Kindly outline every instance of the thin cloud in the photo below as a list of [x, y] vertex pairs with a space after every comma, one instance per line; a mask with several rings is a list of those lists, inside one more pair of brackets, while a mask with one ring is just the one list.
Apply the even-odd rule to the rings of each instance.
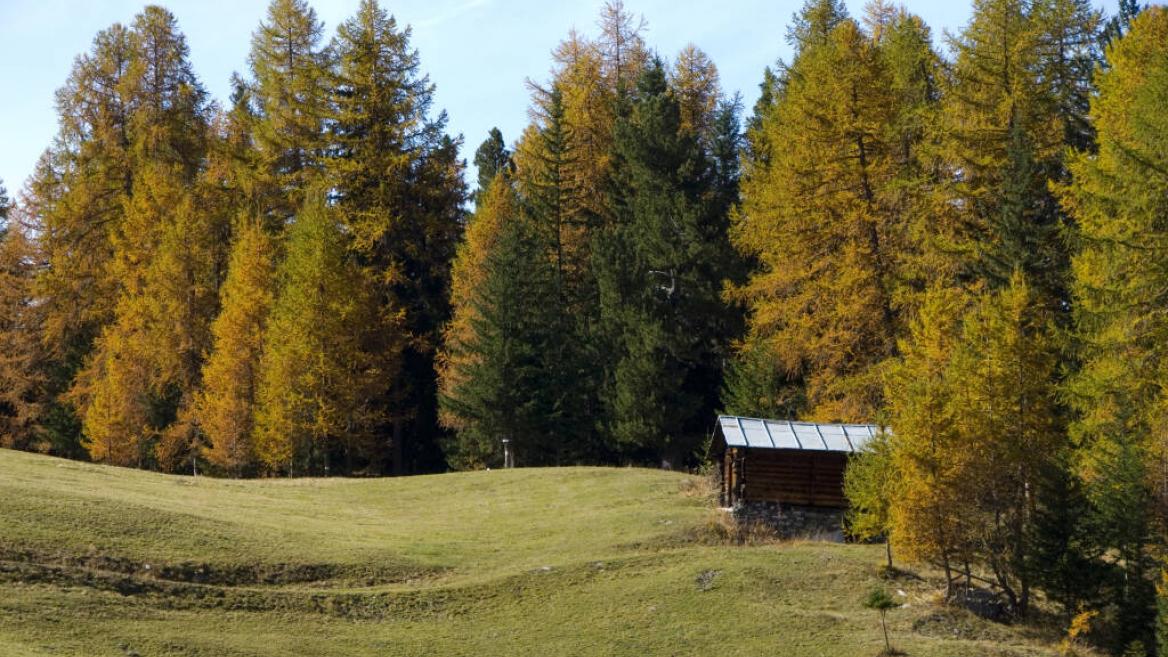
[[461, 17], [466, 14], [490, 4], [493, 0], [468, 0], [461, 4], [447, 10], [427, 19], [420, 20], [415, 22], [415, 27], [422, 29], [433, 27], [441, 24]]

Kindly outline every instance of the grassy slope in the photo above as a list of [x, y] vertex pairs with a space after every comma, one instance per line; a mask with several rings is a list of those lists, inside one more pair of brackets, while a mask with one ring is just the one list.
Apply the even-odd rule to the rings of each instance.
[[[745, 548], [701, 546], [682, 538], [710, 514], [703, 500], [681, 493], [686, 476], [658, 471], [603, 469], [514, 470], [383, 480], [226, 481], [175, 477], [89, 465], [0, 450], [0, 656], [51, 655], [347, 655], [860, 655], [877, 653], [882, 642], [873, 613], [859, 608], [858, 599], [876, 581], [881, 548], [804, 543]], [[910, 606], [889, 614], [896, 643], [912, 655], [1044, 655], [1053, 653], [1024, 629], [993, 625], [930, 604], [934, 591], [930, 582], [900, 582]]]

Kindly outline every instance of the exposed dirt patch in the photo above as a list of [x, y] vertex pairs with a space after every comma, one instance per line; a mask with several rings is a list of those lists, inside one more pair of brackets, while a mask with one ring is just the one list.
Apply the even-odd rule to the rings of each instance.
[[312, 584], [327, 586], [371, 586], [404, 582], [435, 576], [439, 570], [407, 565], [377, 567], [324, 563], [281, 563], [225, 564], [190, 562], [172, 563], [136, 560], [122, 557], [98, 554], [83, 555], [46, 552], [0, 545], [0, 561], [16, 564], [44, 566], [64, 571], [78, 571], [131, 576], [135, 580], [153, 580], [232, 587], [269, 585]]
[[510, 599], [547, 595], [595, 578], [627, 576], [627, 570], [650, 566], [656, 561], [651, 558], [639, 557], [634, 559], [606, 562], [602, 569], [591, 563], [513, 576], [485, 584], [400, 591], [314, 590], [301, 587], [222, 585], [161, 579], [153, 576], [58, 564], [35, 563], [30, 561], [0, 560], [0, 581], [32, 586], [81, 587], [114, 593], [133, 598], [152, 608], [167, 609], [214, 609], [251, 612], [283, 612], [316, 613], [353, 620], [424, 619], [460, 616], [504, 596]]

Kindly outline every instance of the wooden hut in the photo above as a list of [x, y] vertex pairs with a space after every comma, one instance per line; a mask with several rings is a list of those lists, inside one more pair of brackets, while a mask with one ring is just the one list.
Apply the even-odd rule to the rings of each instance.
[[720, 416], [710, 448], [710, 457], [718, 464], [721, 483], [721, 504], [725, 507], [740, 507], [758, 503], [840, 510], [847, 508], [843, 482], [847, 459], [882, 430], [878, 426], [822, 424], [776, 420]]

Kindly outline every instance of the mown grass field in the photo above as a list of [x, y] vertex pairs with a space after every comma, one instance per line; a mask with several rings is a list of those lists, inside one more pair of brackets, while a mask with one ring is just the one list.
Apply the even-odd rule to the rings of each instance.
[[[299, 655], [636, 656], [875, 655], [884, 647], [875, 614], [859, 606], [862, 595], [879, 581], [882, 547], [797, 542], [749, 547], [707, 545], [695, 538], [711, 513], [708, 500], [695, 493], [692, 477], [651, 470], [583, 468], [495, 471], [380, 480], [303, 480], [229, 481], [171, 476], [98, 466], [0, 450], [0, 656], [274, 656]], [[936, 583], [926, 578], [885, 583], [909, 605], [889, 614], [894, 643], [911, 656], [1054, 655], [1051, 636], [1033, 628], [992, 624], [934, 604]]]

